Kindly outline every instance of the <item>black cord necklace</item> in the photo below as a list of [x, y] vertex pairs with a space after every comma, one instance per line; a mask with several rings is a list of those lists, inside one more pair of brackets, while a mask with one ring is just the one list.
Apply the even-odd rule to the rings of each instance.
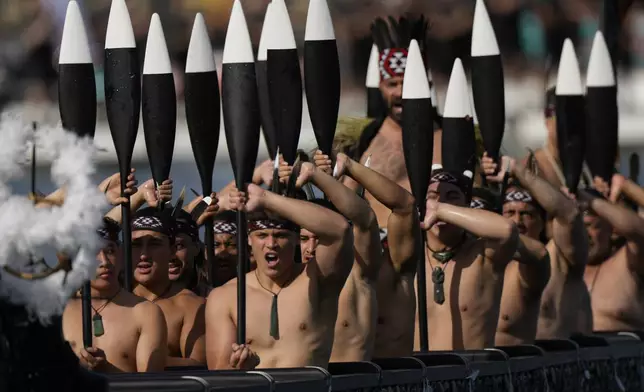
[[97, 310], [91, 303], [91, 306], [95, 313], [93, 317], [92, 316], [92, 320], [93, 336], [98, 337], [103, 336], [105, 331], [102, 317], [100, 313], [104, 310], [109, 303], [111, 303], [114, 298], [120, 293], [121, 289], [119, 289], [112, 297], [108, 298], [106, 302], [101, 306]]

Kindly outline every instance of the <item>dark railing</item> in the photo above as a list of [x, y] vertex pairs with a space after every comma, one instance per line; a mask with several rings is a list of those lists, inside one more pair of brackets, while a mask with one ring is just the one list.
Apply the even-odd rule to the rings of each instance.
[[325, 392], [332, 391], [355, 392], [382, 392], [511, 391], [550, 392], [562, 391], [613, 392], [644, 391], [644, 333], [616, 332], [573, 337], [568, 340], [550, 340], [538, 341], [533, 345], [494, 348], [484, 350], [442, 351], [418, 354], [408, 358], [377, 359], [370, 362], [344, 363], [331, 363], [327, 370], [315, 367], [291, 369], [263, 369], [255, 371], [208, 371], [199, 369], [175, 368], [159, 374], [128, 374], [108, 376], [110, 392], [141, 392], [164, 391], [187, 392], [233, 391], [260, 392]]

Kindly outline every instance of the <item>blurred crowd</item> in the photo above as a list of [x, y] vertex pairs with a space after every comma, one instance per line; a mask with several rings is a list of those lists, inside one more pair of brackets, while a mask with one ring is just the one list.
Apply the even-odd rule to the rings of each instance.
[[[474, 4], [474, 0], [328, 0], [334, 22], [341, 60], [344, 91], [359, 91], [363, 85], [371, 45], [370, 24], [376, 16], [423, 12], [431, 21], [429, 48], [431, 69], [438, 84], [445, 83], [455, 57], [469, 58], [470, 39]], [[601, 12], [602, 0], [486, 0], [504, 58], [506, 77], [521, 78], [543, 75], [547, 58], [556, 64], [564, 38], [572, 37], [582, 64], [585, 64]], [[0, 0], [0, 105], [9, 102], [46, 103], [56, 101], [57, 53], [68, 0]], [[140, 53], [143, 58], [150, 17], [155, 12], [160, 14], [174, 67], [178, 98], [182, 95], [182, 75], [194, 13], [202, 12], [206, 18], [215, 50], [220, 51], [223, 47], [232, 0], [129, 0], [128, 4]], [[624, 23], [624, 33], [620, 40], [620, 66], [625, 69], [644, 68], [644, 5], [635, 3]], [[111, 0], [79, 0], [94, 48], [99, 103], [102, 99], [102, 50]], [[244, 0], [243, 4], [253, 41], [258, 44], [266, 6], [270, 0]], [[303, 40], [308, 4], [306, 0], [286, 0], [298, 41]]]

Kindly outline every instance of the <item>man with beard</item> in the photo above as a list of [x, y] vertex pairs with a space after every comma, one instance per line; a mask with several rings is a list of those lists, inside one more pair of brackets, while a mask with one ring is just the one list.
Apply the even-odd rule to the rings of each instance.
[[[380, 90], [388, 110], [386, 117], [374, 120], [363, 130], [355, 144], [343, 152], [356, 161], [363, 163], [367, 156], [372, 156], [371, 168], [410, 192], [410, 185], [403, 152], [401, 123], [402, 119], [402, 89], [408, 48], [412, 39], [416, 39], [422, 51], [425, 47], [425, 43], [427, 32], [427, 20], [422, 16], [416, 19], [410, 19], [403, 17], [397, 22], [393, 18], [386, 21], [380, 18], [376, 19], [372, 26], [372, 36], [375, 43], [378, 47], [380, 59]], [[366, 198], [376, 214], [380, 227], [386, 227], [391, 210], [378, 201], [374, 196], [366, 192]], [[436, 130], [434, 134], [434, 146], [433, 160], [441, 163], [441, 137], [442, 131]], [[348, 178], [344, 184], [353, 189], [357, 189], [358, 184]], [[434, 120], [440, 121], [438, 114], [434, 112]]]
[[120, 226], [114, 221], [105, 217], [103, 228], [98, 232], [105, 241], [105, 245], [96, 258], [101, 262], [91, 283], [93, 338], [92, 347], [83, 348], [82, 313], [81, 299], [77, 296], [68, 302], [63, 315], [63, 334], [80, 360], [81, 364], [91, 370], [105, 373], [130, 372], [161, 372], [165, 368], [167, 353], [167, 333], [165, 320], [159, 307], [121, 288], [118, 278], [122, 263], [118, 240]]
[[[556, 189], [548, 182], [522, 165], [516, 164], [512, 158], [503, 157], [503, 167], [508, 169], [510, 173], [545, 212], [550, 218], [552, 236], [546, 246], [550, 259], [550, 278], [542, 294], [537, 333], [537, 339], [568, 339], [572, 333], [588, 333], [592, 331], [592, 318], [588, 291], [583, 281], [583, 276], [588, 254], [588, 238], [578, 206], [572, 197]], [[481, 167], [490, 180], [494, 180], [497, 166], [489, 157], [483, 157]], [[528, 211], [524, 216], [524, 221], [533, 220], [532, 213]], [[502, 169], [496, 178], [498, 182], [505, 173]], [[536, 227], [529, 236], [535, 239]]]
[[[246, 275], [247, 308], [246, 343], [240, 345], [236, 344], [237, 313], [237, 281], [233, 280], [213, 291], [207, 300], [206, 321], [207, 356], [209, 369], [239, 369], [317, 366], [327, 367], [333, 344], [334, 328], [338, 312], [338, 298], [353, 265], [353, 239], [351, 225], [344, 217], [326, 208], [305, 201], [285, 198], [250, 183], [247, 194], [233, 190], [230, 196], [231, 207], [246, 211], [249, 215], [248, 240], [258, 268]], [[299, 227], [309, 230], [319, 238], [315, 261], [305, 264], [295, 264]]]
[[[383, 262], [378, 272], [376, 288], [378, 310], [374, 351], [373, 356], [381, 358], [400, 357], [412, 355], [414, 333], [413, 326], [416, 308], [416, 300], [413, 283], [416, 269], [416, 262], [414, 245], [417, 238], [418, 217], [413, 196], [407, 191], [383, 175], [356, 162], [343, 153], [338, 153], [336, 160], [336, 176], [349, 178], [359, 184], [390, 212], [385, 229], [381, 229], [382, 251]], [[331, 171], [331, 162], [328, 157], [317, 154], [315, 161], [323, 170]]]
[[[518, 231], [513, 222], [489, 211], [470, 208], [472, 172], [468, 170], [461, 172], [444, 170], [441, 165], [434, 165], [426, 202], [427, 212], [420, 227], [426, 231], [426, 259], [429, 265], [426, 278], [434, 300], [428, 301], [427, 307], [430, 350], [481, 349], [494, 346], [505, 269], [513, 257], [518, 245]], [[415, 347], [419, 347], [418, 334], [416, 334]]]
[[[338, 212], [352, 222], [353, 230], [355, 258], [351, 272], [340, 294], [337, 320], [336, 320], [331, 362], [355, 362], [371, 360], [373, 354], [377, 315], [376, 282], [382, 258], [382, 249], [380, 243], [379, 230], [375, 215], [367, 203], [353, 191], [345, 186], [329, 175], [331, 170], [330, 161], [322, 160], [322, 151], [317, 151], [314, 158], [315, 164], [307, 162], [302, 165], [300, 175], [296, 186], [300, 188], [307, 183], [312, 183], [323, 192], [328, 200], [316, 199], [311, 202]], [[316, 250], [321, 241], [318, 236], [305, 228], [300, 228], [300, 237], [303, 262], [308, 263], [316, 263]]]
[[204, 333], [204, 300], [188, 290], [173, 285], [169, 278], [169, 263], [176, 255], [176, 223], [168, 211], [161, 211], [157, 208], [149, 207], [138, 211], [132, 220], [132, 252], [135, 284], [134, 293], [158, 305], [164, 313], [168, 330], [168, 366], [188, 366], [205, 364]]
[[[609, 195], [609, 185], [599, 178], [595, 178], [595, 191], [580, 191], [579, 198], [585, 208], [584, 220], [590, 241], [588, 264], [585, 270], [584, 278], [591, 298], [594, 331], [639, 331], [644, 329], [644, 292], [643, 288], [644, 268], [644, 220], [633, 211], [622, 206], [614, 204], [604, 198]], [[611, 229], [626, 239], [626, 243], [614, 253], [611, 250]], [[617, 198], [611, 194], [611, 199]]]

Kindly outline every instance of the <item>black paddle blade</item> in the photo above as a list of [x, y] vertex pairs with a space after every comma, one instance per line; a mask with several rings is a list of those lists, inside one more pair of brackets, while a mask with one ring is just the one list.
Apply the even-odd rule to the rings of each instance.
[[431, 99], [404, 99], [403, 104], [402, 134], [404, 155], [409, 177], [412, 193], [417, 201], [417, 205], [421, 211], [421, 216], [424, 216], [425, 208], [425, 201], [430, 179], [433, 159], [433, 150], [434, 138]]
[[76, 134], [81, 137], [88, 136], [93, 139], [95, 132], [97, 108], [96, 90], [94, 69], [92, 64], [59, 64], [59, 107], [63, 128]]
[[587, 90], [586, 103], [587, 132], [585, 160], [593, 176], [599, 176], [609, 183], [615, 170], [614, 169], [617, 157], [618, 145], [618, 118], [617, 91], [616, 87], [589, 87]]
[[586, 131], [585, 108], [585, 100], [583, 96], [569, 96], [556, 96], [556, 113], [558, 148], [566, 185], [572, 193], [576, 193], [581, 176], [585, 154], [586, 143], [585, 140]]
[[276, 50], [268, 49], [267, 74], [271, 111], [275, 128], [278, 132], [278, 144], [286, 162], [291, 164], [295, 161], [300, 135], [302, 116], [302, 83], [297, 49], [284, 49]]
[[504, 79], [501, 56], [486, 56], [482, 57], [472, 57], [472, 82], [473, 98], [484, 146], [489, 156], [498, 162], [498, 160], [505, 127], [505, 110]]
[[467, 170], [474, 171], [476, 160], [476, 143], [474, 127], [472, 118], [447, 118], [443, 117], [444, 129], [442, 137], [442, 165], [445, 170], [457, 173], [462, 173]]
[[640, 162], [639, 155], [638, 153], [634, 153], [630, 156], [629, 163], [629, 177], [633, 182], [638, 183], [639, 178], [640, 166]]
[[122, 176], [121, 180], [126, 179], [130, 170], [134, 146], [138, 131], [141, 106], [141, 80], [140, 65], [136, 48], [105, 49], [105, 65], [104, 69], [105, 75], [104, 83], [107, 117], [119, 164], [119, 169]]
[[217, 72], [204, 72], [202, 73], [185, 73], [185, 94], [186, 116], [193, 152], [201, 180], [204, 195], [212, 193], [212, 177], [217, 153], [220, 134], [220, 98]]
[[172, 74], [152, 74], [150, 75], [143, 75], [142, 112], [147, 153], [153, 177], [156, 183], [160, 184], [169, 178], [173, 156], [176, 128], [176, 96], [174, 82]]
[[319, 149], [326, 154], [331, 154], [339, 110], [341, 86], [339, 61], [336, 40], [326, 40], [324, 41], [306, 41], [304, 47], [305, 80], [306, 94], [310, 117]]
[[267, 69], [267, 61], [257, 61], [255, 66], [256, 70], [257, 85], [258, 89], [259, 105], [261, 117], [261, 125], [269, 156], [272, 157], [277, 153], [278, 143], [278, 137], [271, 112], [270, 97], [269, 93]]
[[243, 189], [244, 185], [251, 181], [258, 153], [260, 126], [260, 116], [254, 63], [231, 63], [223, 65], [222, 78], [222, 101], [227, 144], [238, 188]]

